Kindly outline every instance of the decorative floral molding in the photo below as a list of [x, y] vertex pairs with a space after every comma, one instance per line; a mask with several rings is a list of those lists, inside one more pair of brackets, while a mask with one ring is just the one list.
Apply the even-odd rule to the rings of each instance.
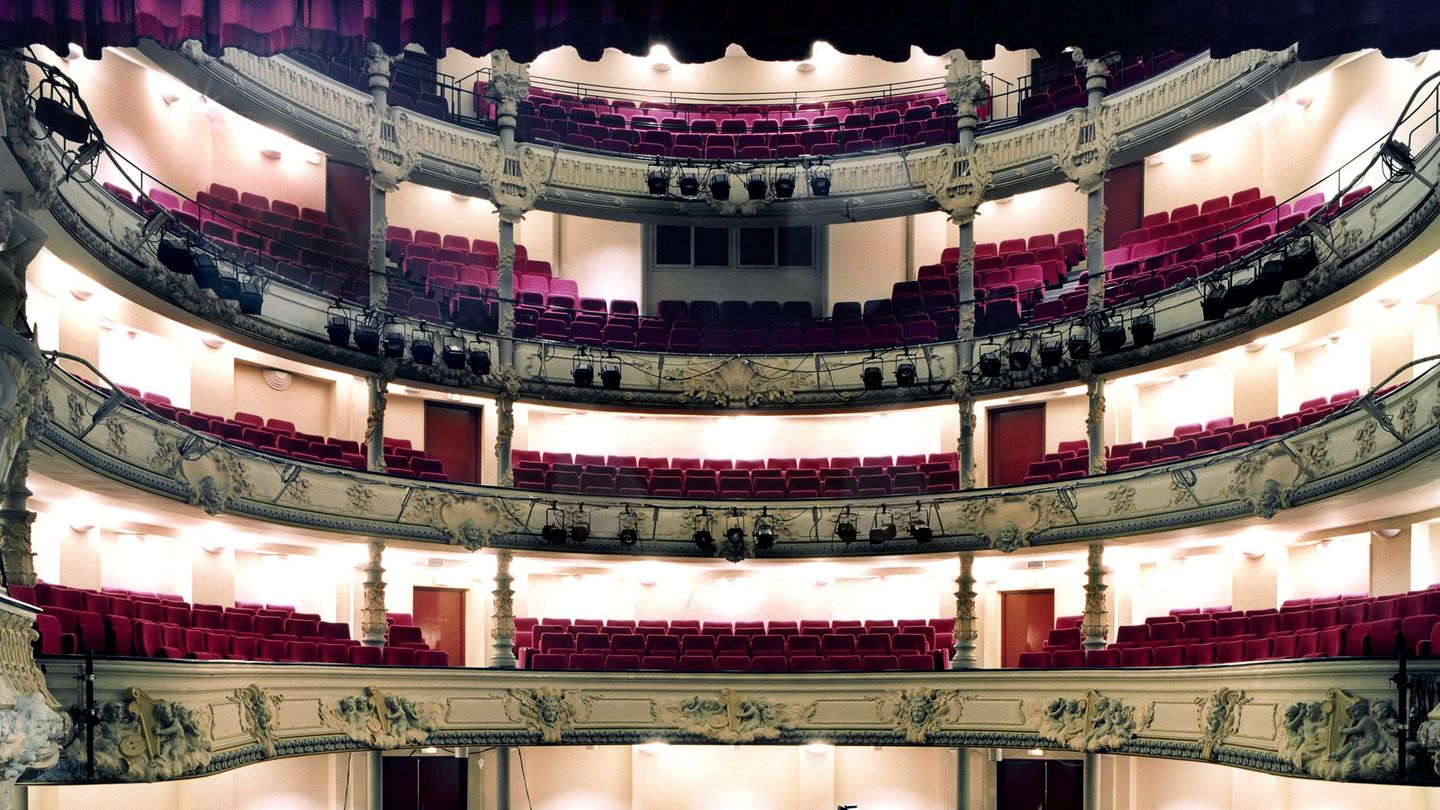
[[505, 707], [506, 714], [511, 720], [523, 722], [527, 728], [540, 734], [542, 743], [552, 744], [560, 742], [563, 734], [588, 718], [594, 700], [579, 690], [562, 690], [542, 687], [531, 689], [512, 689], [507, 692]]
[[924, 744], [928, 735], [938, 730], [949, 719], [961, 711], [966, 697], [960, 695], [954, 690], [922, 689], [894, 690], [873, 698], [876, 712], [882, 721], [890, 723], [893, 729], [904, 734], [907, 742], [914, 744]]
[[327, 727], [371, 748], [386, 749], [414, 746], [423, 743], [441, 724], [445, 711], [445, 702], [439, 699], [420, 702], [388, 693], [377, 687], [366, 687], [364, 696], [348, 696], [320, 706], [320, 720]]
[[779, 739], [782, 733], [809, 719], [815, 711], [815, 702], [783, 703], [760, 697], [745, 697], [731, 689], [722, 689], [718, 698], [700, 695], [669, 703], [663, 707], [662, 713], [682, 731], [692, 733], [722, 743], [736, 743]]

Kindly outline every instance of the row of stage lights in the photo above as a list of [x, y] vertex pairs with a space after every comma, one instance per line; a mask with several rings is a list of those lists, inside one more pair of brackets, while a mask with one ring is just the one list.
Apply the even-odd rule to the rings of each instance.
[[488, 376], [492, 369], [490, 346], [479, 334], [468, 340], [454, 329], [443, 335], [430, 331], [423, 322], [406, 336], [404, 326], [388, 315], [378, 327], [372, 319], [356, 317], [338, 302], [327, 310], [326, 331], [330, 345], [348, 349], [353, 338], [354, 347], [366, 355], [379, 355], [392, 360], [404, 359], [407, 346], [413, 363], [424, 366], [433, 365], [437, 355], [447, 368], [454, 371], [468, 369], [477, 376]]
[[718, 163], [704, 164], [659, 160], [651, 164], [646, 171], [646, 187], [649, 194], [658, 197], [672, 196], [672, 190], [682, 198], [698, 198], [704, 190], [714, 200], [727, 201], [732, 189], [731, 177], [744, 178], [743, 187], [749, 200], [792, 199], [797, 187], [797, 172], [803, 172], [813, 197], [828, 197], [831, 189], [832, 167], [822, 159], [815, 159], [796, 166], [786, 162], [768, 168], [763, 164], [734, 164]]

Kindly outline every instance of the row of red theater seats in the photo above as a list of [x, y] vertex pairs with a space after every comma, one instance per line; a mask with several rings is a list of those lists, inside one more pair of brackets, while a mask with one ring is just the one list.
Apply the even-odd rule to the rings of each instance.
[[[1305, 401], [1297, 412], [1236, 425], [1231, 417], [1221, 417], [1202, 424], [1194, 423], [1177, 426], [1170, 437], [1116, 445], [1106, 448], [1107, 471], [1114, 472], [1140, 468], [1245, 446], [1310, 425], [1339, 410], [1359, 396], [1359, 391], [1354, 389], [1333, 395]], [[1088, 441], [1061, 441], [1056, 452], [1047, 453], [1043, 460], [1030, 464], [1022, 484], [1037, 484], [1088, 476]], [[1376, 391], [1381, 397], [1399, 386], [1389, 386]]]
[[648, 457], [576, 455], [573, 461], [564, 461], [570, 454], [511, 451], [515, 485], [523, 489], [592, 495], [744, 498], [753, 497], [834, 497], [908, 495], [955, 491], [958, 487], [957, 459], [953, 453], [904, 456], [892, 461], [890, 457], [810, 458], [731, 461]]
[[[523, 649], [537, 646], [542, 635], [575, 639], [589, 638], [593, 647], [577, 642], [582, 652], [594, 648], [612, 651], [613, 638], [646, 639], [657, 637], [696, 638], [695, 650], [714, 649], [719, 639], [730, 639], [728, 652], [772, 652], [783, 649], [784, 640], [799, 637], [817, 638], [834, 635], [850, 638], [872, 635], [890, 637], [899, 635], [916, 636], [924, 640], [920, 651], [949, 650], [953, 645], [953, 619], [909, 620], [834, 621], [818, 620], [765, 622], [761, 621], [707, 622], [678, 620], [668, 623], [664, 621], [611, 621], [602, 623], [596, 620], [517, 619], [516, 648]], [[648, 649], [643, 642], [635, 642], [628, 651]], [[832, 649], [825, 652], [849, 652], [854, 650]], [[889, 641], [884, 644], [885, 651], [890, 651]], [[879, 651], [872, 647], [861, 651]]]
[[[119, 389], [138, 400], [149, 410], [157, 415], [236, 446], [307, 462], [343, 467], [361, 471], [368, 470], [363, 449], [357, 441], [321, 436], [298, 431], [293, 422], [241, 412], [231, 419], [173, 406], [167, 396], [141, 391], [131, 386], [119, 385]], [[432, 481], [448, 481], [442, 463], [411, 447], [411, 440], [385, 437], [383, 441], [386, 474]], [[99, 392], [109, 393], [104, 386], [85, 381]]]
[[702, 654], [689, 654], [676, 657], [664, 655], [637, 655], [630, 653], [543, 653], [532, 656], [530, 670], [725, 672], [790, 673], [810, 672], [863, 671], [933, 671], [937, 669], [934, 656], [922, 654], [858, 656], [854, 655], [810, 656], [759, 655], [751, 657], [736, 655], [710, 656]]
[[550, 127], [565, 122], [527, 116], [521, 118], [521, 129], [532, 141], [565, 144], [581, 148], [623, 154], [693, 160], [778, 160], [858, 154], [916, 146], [935, 145], [954, 142], [956, 128], [953, 118], [926, 118], [893, 125], [876, 125], [853, 130], [828, 126], [774, 134], [676, 133], [669, 145], [657, 140], [645, 140], [641, 137], [646, 131], [664, 136], [672, 133], [647, 128], [643, 131], [595, 124], [584, 124], [556, 129]]

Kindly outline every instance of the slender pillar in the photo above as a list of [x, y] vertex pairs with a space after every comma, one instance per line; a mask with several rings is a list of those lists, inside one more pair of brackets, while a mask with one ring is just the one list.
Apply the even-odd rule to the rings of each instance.
[[[497, 129], [505, 164], [501, 174], [509, 174], [511, 161], [518, 165], [515, 137], [519, 103], [527, 97], [529, 90], [528, 68], [523, 64], [513, 62], [505, 50], [497, 50], [491, 55], [491, 76], [486, 90], [488, 98], [494, 103]], [[497, 333], [500, 337], [500, 355], [507, 364], [513, 364], [513, 345], [510, 339], [513, 335], [514, 319], [514, 226], [523, 214], [497, 199], [496, 206], [500, 217], [498, 269], [497, 276], [498, 314]]]
[[373, 472], [385, 472], [384, 447], [384, 419], [387, 401], [387, 391], [388, 383], [386, 377], [378, 374], [368, 377], [368, 408], [367, 425], [365, 437], [368, 469]]
[[[1087, 254], [1087, 310], [1098, 311], [1104, 307], [1104, 287], [1106, 273], [1103, 260], [1105, 208], [1103, 195], [1104, 179], [1104, 167], [1110, 158], [1108, 154], [1098, 156], [1102, 162], [1100, 172], [1080, 182], [1081, 189], [1087, 196], [1086, 250]], [[1098, 128], [1102, 102], [1108, 88], [1108, 78], [1103, 61], [1092, 59], [1086, 61], [1087, 116]]]
[[496, 765], [495, 770], [496, 792], [496, 810], [510, 810], [510, 746], [501, 745], [496, 747]]
[[[956, 609], [954, 628], [955, 648], [951, 663], [951, 669], [972, 669], [978, 667], [978, 661], [976, 653], [976, 641], [978, 634], [976, 628], [976, 602], [975, 579], [973, 574], [974, 554], [970, 552], [963, 552], [959, 555], [960, 563], [960, 572], [957, 578]], [[961, 748], [960, 757], [965, 758], [965, 751]]]
[[1105, 582], [1105, 570], [1103, 566], [1104, 544], [1097, 543], [1089, 545], [1086, 577], [1084, 609], [1081, 627], [1084, 650], [1105, 649], [1108, 633], [1108, 612], [1106, 608], [1106, 592], [1108, 588]]
[[492, 639], [492, 647], [490, 667], [498, 669], [516, 669], [517, 663], [513, 650], [514, 637], [516, 632], [513, 602], [514, 592], [512, 588], [513, 579], [510, 573], [512, 554], [510, 550], [502, 549], [497, 552], [496, 558], [497, 566], [495, 578], [495, 587], [492, 593], [494, 610], [491, 633]]
[[1101, 475], [1106, 473], [1106, 462], [1104, 446], [1104, 421], [1106, 406], [1104, 391], [1104, 378], [1094, 374], [1092, 365], [1087, 361], [1081, 370], [1086, 383], [1087, 397], [1086, 437], [1087, 441], [1088, 467], [1090, 475]]
[[367, 810], [384, 810], [383, 793], [383, 756], [381, 751], [370, 751], [367, 755]]
[[36, 577], [31, 539], [31, 527], [37, 515], [28, 509], [28, 498], [33, 494], [26, 485], [28, 473], [29, 450], [22, 447], [17, 452], [12, 464], [3, 503], [0, 507], [0, 545], [7, 585], [34, 586]]
[[[386, 188], [391, 182], [384, 174], [376, 172], [372, 166], [370, 192], [370, 230], [368, 248], [370, 283], [370, 306], [377, 310], [388, 310], [388, 284], [386, 264], [386, 237], [387, 233]], [[377, 43], [368, 43], [367, 48], [367, 74], [368, 86], [374, 103], [375, 127], [383, 127], [388, 119], [388, 90], [390, 86], [392, 60]]]
[[1083, 810], [1099, 810], [1100, 806], [1100, 755], [1092, 753], [1085, 753], [1083, 759]]
[[496, 398], [497, 430], [495, 451], [498, 467], [498, 482], [500, 486], [513, 486], [513, 477], [511, 453], [514, 433], [513, 398], [501, 392]]
[[960, 429], [958, 441], [959, 471], [959, 489], [964, 490], [974, 489], [976, 485], [975, 477], [974, 438], [976, 420], [974, 399], [968, 392], [965, 380], [961, 371], [960, 384], [964, 388], [955, 395], [959, 408]]
[[970, 156], [975, 141], [978, 118], [978, 105], [984, 96], [983, 70], [981, 61], [968, 58], [959, 50], [950, 52], [946, 85], [947, 94], [956, 109], [958, 176], [968, 180], [964, 185], [969, 193], [955, 200], [958, 205], [948, 208], [951, 220], [959, 227], [957, 272], [958, 278], [957, 297], [959, 301], [959, 338], [962, 342], [962, 368], [969, 369], [974, 363], [974, 225], [975, 208], [984, 192], [984, 182], [976, 183], [971, 167]]
[[956, 766], [956, 810], [970, 810], [971, 805], [970, 800], [971, 768], [969, 748], [956, 748], [957, 761]]
[[508, 365], [514, 365], [514, 352], [513, 348], [515, 283], [514, 265], [515, 261], [515, 242], [514, 233], [515, 219], [502, 210], [500, 214], [499, 231], [499, 250], [497, 279], [498, 311], [497, 331], [502, 359]]
[[366, 646], [380, 647], [384, 645], [387, 631], [384, 571], [383, 565], [384, 541], [372, 540], [369, 544], [369, 561], [365, 568], [366, 579], [364, 583], [364, 600], [361, 612], [361, 621], [362, 643]]

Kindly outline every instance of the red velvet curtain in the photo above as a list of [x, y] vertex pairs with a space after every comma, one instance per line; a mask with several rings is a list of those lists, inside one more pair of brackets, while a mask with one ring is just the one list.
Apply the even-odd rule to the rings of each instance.
[[127, 46], [147, 38], [171, 48], [197, 38], [210, 54], [231, 46], [263, 54], [302, 49], [338, 55], [360, 55], [367, 41], [377, 41], [392, 53], [411, 43], [439, 56], [450, 46], [477, 56], [505, 47], [517, 61], [530, 61], [540, 52], [564, 45], [574, 46], [585, 58], [596, 59], [606, 47], [643, 55], [653, 43], [665, 43], [682, 62], [719, 59], [730, 42], [740, 44], [753, 57], [769, 60], [803, 59], [815, 40], [825, 40], [841, 51], [903, 61], [914, 45], [934, 55], [959, 47], [975, 58], [990, 57], [996, 45], [1054, 53], [1071, 44], [1096, 54], [1112, 50], [1133, 54], [1160, 48], [1196, 50], [1208, 47], [1218, 56], [1250, 48], [1279, 49], [1299, 41], [1303, 57], [1316, 58], [1371, 47], [1397, 57], [1440, 46], [1440, 3], [1407, 0], [1133, 0], [1098, 3], [1052, 0], [1007, 3], [994, 0], [887, 0], [865, 3], [828, 0], [367, 0], [0, 0], [0, 45], [43, 44], [62, 51], [75, 42], [93, 57], [106, 45]]

